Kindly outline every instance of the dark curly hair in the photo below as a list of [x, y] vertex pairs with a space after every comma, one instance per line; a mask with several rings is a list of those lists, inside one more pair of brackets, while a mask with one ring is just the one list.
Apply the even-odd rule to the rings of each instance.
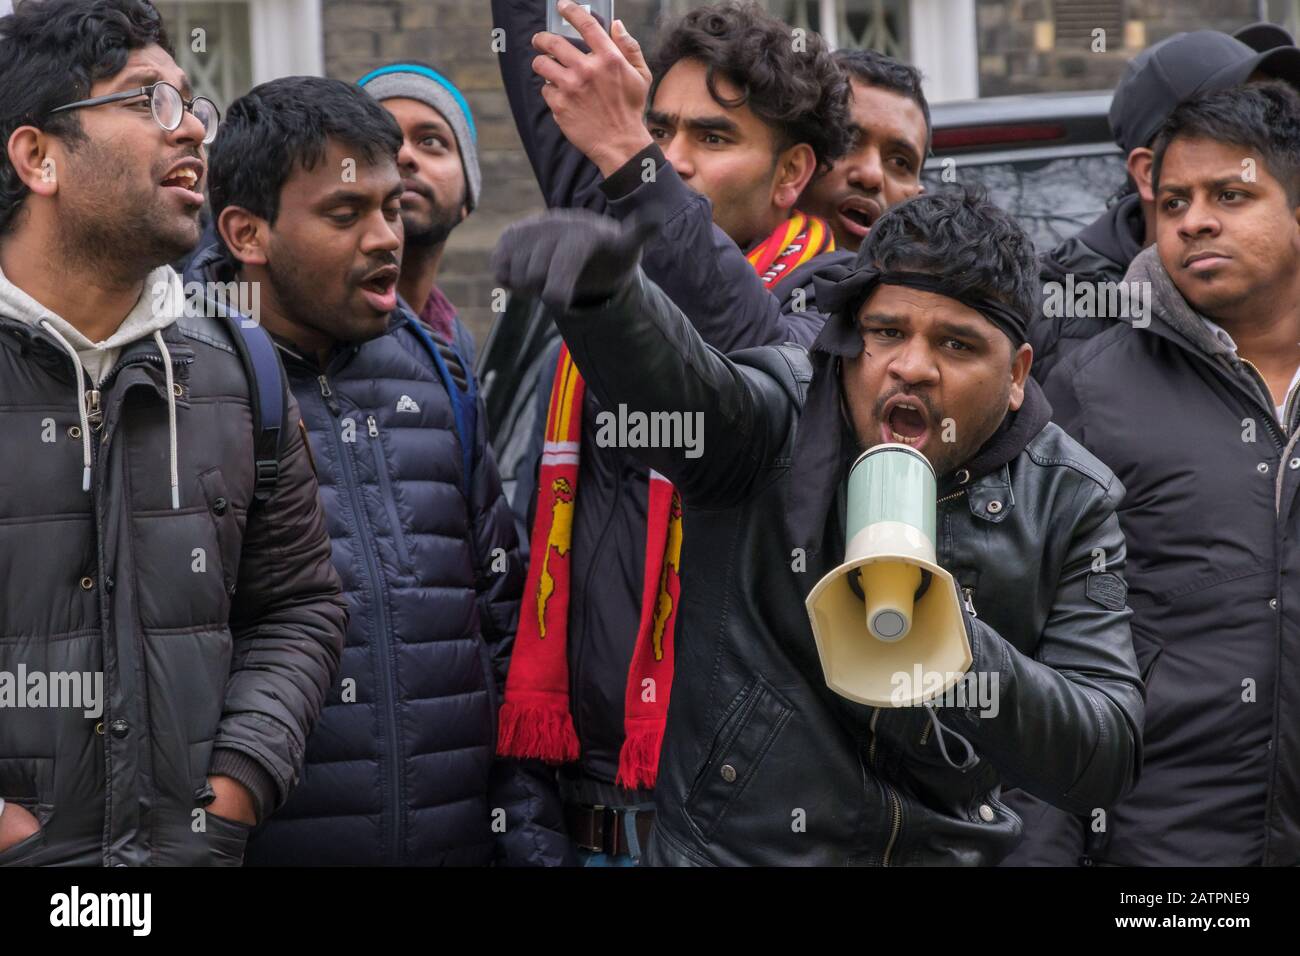
[[960, 294], [974, 294], [998, 301], [1028, 318], [1036, 311], [1039, 271], [1033, 243], [1013, 216], [989, 201], [984, 191], [977, 187], [958, 187], [911, 198], [887, 211], [874, 225], [858, 253], [857, 266], [872, 264], [879, 269], [923, 272], [945, 276]]
[[[691, 58], [707, 67], [707, 85], [712, 98], [727, 109], [747, 105], [758, 117], [778, 131], [779, 151], [804, 142], [811, 147], [822, 170], [847, 153], [851, 140], [850, 85], [821, 35], [810, 31], [797, 36], [790, 26], [762, 9], [754, 0], [729, 0], [696, 9], [665, 23], [648, 61], [653, 77], [648, 101], [653, 104], [660, 81], [677, 62]], [[721, 97], [714, 81], [719, 73], [741, 91], [734, 101]]]
[[[89, 96], [93, 83], [119, 74], [133, 50], [155, 44], [173, 53], [159, 14], [149, 0], [28, 0], [0, 21], [0, 144], [6, 143], [19, 126], [32, 125], [68, 141], [71, 149], [85, 137], [75, 110], [50, 116], [54, 108]], [[6, 150], [0, 149], [0, 236], [8, 232], [29, 191], [10, 162]]]

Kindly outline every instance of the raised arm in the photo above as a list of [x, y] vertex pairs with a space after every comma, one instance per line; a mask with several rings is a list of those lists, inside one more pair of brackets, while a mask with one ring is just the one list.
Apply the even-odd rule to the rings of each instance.
[[540, 296], [551, 311], [585, 381], [611, 415], [634, 414], [651, 423], [672, 423], [682, 437], [690, 427], [696, 440], [673, 447], [634, 447], [627, 450], [674, 482], [689, 505], [722, 507], [744, 498], [788, 442], [795, 413], [793, 401], [776, 380], [759, 370], [735, 363], [707, 345], [678, 308], [636, 265], [645, 230], [624, 228], [608, 218], [572, 211], [555, 211], [511, 226], [503, 235], [493, 259], [497, 280], [526, 295]]

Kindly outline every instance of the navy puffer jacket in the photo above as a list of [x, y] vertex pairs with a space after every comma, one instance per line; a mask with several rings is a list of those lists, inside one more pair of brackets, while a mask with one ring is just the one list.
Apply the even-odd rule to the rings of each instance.
[[[292, 391], [297, 398], [317, 470], [333, 556], [351, 614], [340, 671], [308, 748], [303, 781], [279, 813], [251, 839], [246, 859], [249, 864], [480, 865], [497, 862], [540, 865], [566, 861], [567, 848], [555, 786], [532, 767], [494, 760], [497, 709], [508, 666], [524, 575], [514, 524], [486, 438], [485, 416], [480, 403], [468, 486], [451, 395], [430, 354], [398, 311], [386, 334], [362, 344], [337, 347], [325, 368], [286, 342], [277, 341]], [[227, 267], [214, 249], [195, 258], [189, 272], [221, 278]], [[443, 343], [443, 361], [456, 359]]]

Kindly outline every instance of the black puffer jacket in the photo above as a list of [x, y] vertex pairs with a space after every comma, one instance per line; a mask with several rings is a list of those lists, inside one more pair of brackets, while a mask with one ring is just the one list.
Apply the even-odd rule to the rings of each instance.
[[[998, 862], [1021, 838], [1021, 822], [998, 798], [1004, 782], [1079, 813], [1112, 804], [1134, 781], [1140, 759], [1141, 692], [1123, 599], [1124, 540], [1114, 513], [1124, 488], [1098, 460], [1046, 420], [1050, 411], [1032, 383], [1024, 406], [972, 461], [968, 482], [939, 506], [938, 554], [977, 611], [964, 615], [977, 671], [998, 675], [998, 713], [981, 718], [961, 707], [939, 711], [946, 730], [932, 732], [925, 708], [876, 710], [849, 702], [826, 688], [804, 605], [805, 596], [843, 553], [843, 505], [832, 509], [804, 570], [792, 570], [791, 544], [781, 519], [791, 478], [791, 454], [812, 366], [797, 348], [757, 349], [725, 357], [707, 346], [665, 295], [640, 275], [605, 305], [556, 318], [589, 387], [609, 404], [706, 416], [704, 455], [694, 460], [673, 449], [641, 449], [645, 462], [674, 480], [685, 501], [682, 607], [673, 695], [655, 799], [658, 812], [646, 860], [652, 864], [977, 864]], [[954, 768], [939, 746], [960, 754], [959, 734], [969, 740], [979, 761], [965, 771]], [[1106, 555], [1105, 571], [1094, 570], [1097, 548]]]
[[[164, 355], [149, 337], [128, 345], [100, 385], [101, 425], [92, 427], [92, 486], [84, 492], [77, 378], [70, 355], [43, 331], [0, 316], [0, 392], [5, 450], [0, 462], [0, 582], [0, 671], [103, 672], [105, 708], [97, 718], [70, 707], [0, 710], [0, 795], [33, 811], [44, 828], [38, 835], [0, 854], [0, 863], [115, 865], [239, 864], [248, 828], [209, 813], [196, 833], [194, 811], [211, 800], [210, 772], [269, 781], [266, 813], [283, 803], [299, 779], [307, 739], [338, 666], [346, 614], [330, 555], [316, 482], [302, 435], [292, 424], [283, 438], [277, 485], [268, 503], [249, 509], [254, 491], [254, 436], [249, 381], [225, 321], [189, 317], [162, 332], [176, 385], [178, 508], [173, 510], [169, 485], [169, 419]], [[297, 423], [297, 406], [290, 399], [287, 422]]]
[[1077, 857], [1086, 831], [1089, 860], [1124, 865], [1300, 865], [1300, 518], [1300, 402], [1292, 402], [1284, 423], [1277, 423], [1270, 396], [1255, 372], [1216, 338], [1177, 290], [1151, 247], [1136, 258], [1126, 278], [1152, 285], [1153, 316], [1146, 329], [1119, 322], [1075, 352], [1046, 383], [1058, 423], [1115, 470], [1129, 491], [1118, 513], [1129, 543], [1128, 573], [1134, 644], [1146, 683], [1145, 765], [1141, 782], [1099, 827], [1081, 828]]
[[[554, 784], [538, 781], [513, 761], [495, 762], [496, 712], [513, 642], [523, 574], [511, 512], [503, 496], [480, 405], [471, 448], [463, 447], [448, 384], [399, 309], [386, 333], [362, 344], [337, 347], [325, 368], [287, 342], [276, 340], [307, 431], [319, 478], [332, 552], [351, 614], [340, 670], [308, 747], [303, 782], [286, 805], [249, 843], [249, 864], [339, 865], [482, 865], [493, 861], [539, 865], [562, 862], [568, 851]], [[218, 246], [195, 258], [191, 275], [219, 282], [235, 277]], [[453, 381], [466, 375], [449, 348], [439, 351]]]
[[[1042, 283], [1065, 283], [1067, 275], [1071, 275], [1076, 288], [1086, 283], [1120, 282], [1135, 256], [1141, 251], [1145, 235], [1145, 223], [1138, 193], [1130, 193], [1109, 208], [1094, 222], [1050, 252], [1040, 256], [1040, 276]], [[1116, 319], [1102, 316], [1047, 316], [1040, 313], [1029, 328], [1029, 339], [1034, 351], [1032, 373], [1039, 382], [1044, 382], [1057, 365], [1077, 347], [1111, 327]]]

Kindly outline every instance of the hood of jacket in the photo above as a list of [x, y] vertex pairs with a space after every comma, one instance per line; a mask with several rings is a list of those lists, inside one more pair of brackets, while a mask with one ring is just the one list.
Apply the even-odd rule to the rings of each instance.
[[[1157, 248], [1153, 245], [1140, 253], [1132, 262], [1124, 278], [1125, 283], [1145, 282], [1151, 285], [1151, 324], [1156, 329], [1163, 328], [1175, 334], [1182, 342], [1207, 358], [1224, 361], [1226, 367], [1233, 367], [1232, 350], [1215, 336], [1206, 323], [1206, 319], [1185, 299], [1164, 267], [1159, 257]], [[1133, 318], [1118, 320], [1133, 323]]]
[[167, 328], [180, 318], [185, 303], [181, 278], [170, 266], [164, 265], [152, 271], [145, 279], [140, 297], [111, 336], [94, 343], [68, 321], [47, 308], [14, 284], [0, 271], [0, 314], [47, 333], [64, 347], [71, 346], [86, 372], [97, 385], [117, 361], [123, 347]]
[[[83, 369], [95, 386], [94, 400], [98, 401], [98, 388], [115, 364], [124, 347], [151, 335], [157, 345], [166, 374], [169, 433], [169, 456], [172, 509], [179, 509], [179, 480], [176, 401], [172, 379], [172, 357], [161, 332], [177, 322], [184, 310], [185, 299], [182, 280], [171, 267], [165, 265], [151, 271], [144, 281], [140, 297], [115, 331], [108, 338], [94, 343], [70, 323], [38, 302], [0, 273], [0, 315], [43, 332], [65, 352], [74, 366], [80, 382]], [[76, 394], [83, 456], [83, 490], [90, 491], [92, 466], [91, 433], [92, 416], [99, 410], [91, 404], [86, 391], [79, 387]]]

